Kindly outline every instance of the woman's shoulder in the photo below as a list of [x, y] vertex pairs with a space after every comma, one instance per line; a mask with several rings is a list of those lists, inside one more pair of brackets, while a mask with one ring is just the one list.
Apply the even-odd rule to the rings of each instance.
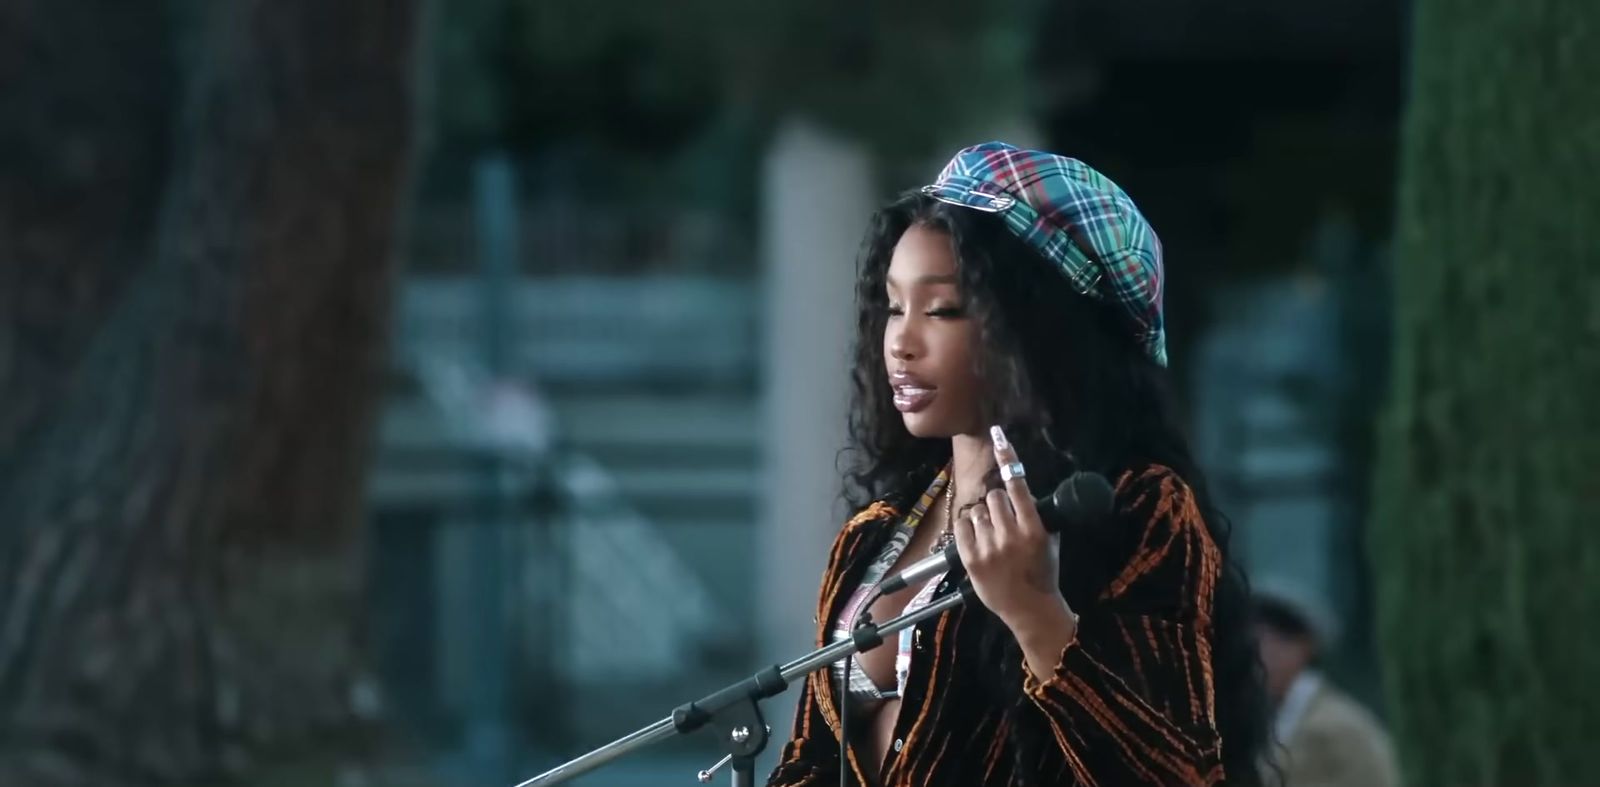
[[1119, 528], [1124, 526], [1133, 550], [1102, 596], [1147, 609], [1166, 609], [1172, 612], [1209, 618], [1213, 587], [1220, 563], [1220, 552], [1200, 511], [1193, 488], [1172, 468], [1158, 464], [1149, 464], [1121, 472], [1116, 481], [1116, 512]]
[[861, 508], [844, 523], [843, 531], [848, 531], [887, 521], [891, 521], [899, 516], [898, 508], [887, 500], [878, 499]]
[[1114, 485], [1117, 512], [1119, 516], [1144, 522], [1151, 526], [1176, 529], [1195, 527], [1205, 531], [1205, 524], [1193, 489], [1185, 479], [1170, 467], [1157, 463], [1145, 463], [1124, 470], [1117, 475]]

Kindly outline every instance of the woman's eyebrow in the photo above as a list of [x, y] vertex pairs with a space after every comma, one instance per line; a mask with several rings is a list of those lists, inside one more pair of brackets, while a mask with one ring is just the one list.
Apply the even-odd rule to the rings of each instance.
[[[926, 274], [915, 278], [912, 282], [914, 284], [955, 284], [960, 283], [956, 274]], [[898, 283], [895, 277], [889, 276], [886, 281], [892, 284]]]

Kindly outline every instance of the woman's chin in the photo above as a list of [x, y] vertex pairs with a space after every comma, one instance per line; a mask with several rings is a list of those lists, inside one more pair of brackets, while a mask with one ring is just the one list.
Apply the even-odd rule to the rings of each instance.
[[902, 413], [903, 422], [907, 430], [913, 437], [925, 439], [932, 438], [947, 438], [956, 434], [943, 419], [932, 417], [930, 413], [923, 412]]

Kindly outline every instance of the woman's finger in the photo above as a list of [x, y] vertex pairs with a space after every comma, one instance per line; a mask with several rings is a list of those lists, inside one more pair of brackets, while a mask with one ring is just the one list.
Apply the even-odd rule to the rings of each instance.
[[988, 529], [991, 541], [995, 549], [1002, 549], [1006, 544], [1014, 542], [1017, 538], [1018, 524], [1006, 491], [1001, 489], [991, 489], [984, 497], [976, 508], [984, 511], [990, 524]]
[[973, 516], [964, 513], [955, 517], [955, 521], [951, 523], [958, 551], [963, 563], [969, 565], [979, 557], [979, 548], [976, 537]]
[[987, 507], [980, 502], [972, 507], [970, 514], [966, 517], [972, 524], [974, 536], [974, 558], [980, 562], [984, 561], [994, 553], [996, 546], [994, 535], [995, 524]]
[[1042, 536], [1045, 531], [1026, 481], [1026, 472], [1013, 447], [1009, 442], [1000, 426], [994, 425], [990, 430], [994, 453], [1011, 507], [1021, 532], [1031, 537]]

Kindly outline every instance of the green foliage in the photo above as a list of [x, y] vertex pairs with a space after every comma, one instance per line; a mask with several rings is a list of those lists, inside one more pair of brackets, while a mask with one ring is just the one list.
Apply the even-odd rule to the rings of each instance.
[[1016, 118], [1024, 112], [1027, 92], [1026, 63], [1032, 31], [1028, 25], [1037, 15], [1033, 3], [1013, 2], [979, 5], [955, 0], [891, 1], [867, 4], [841, 0], [816, 0], [777, 5], [762, 34], [746, 42], [744, 57], [755, 77], [746, 88], [768, 113], [801, 112], [868, 142], [894, 165], [898, 157], [949, 152], [937, 149], [981, 118]]
[[1375, 515], [1369, 544], [1378, 585], [1379, 628], [1389, 703], [1408, 782], [1417, 785], [1576, 785], [1596, 780], [1591, 751], [1600, 723], [1600, 628], [1600, 406], [1600, 233], [1594, 220], [1600, 215], [1600, 5], [1587, 0], [1419, 0], [1399, 196], [1394, 360], [1390, 403], [1381, 424]]
[[778, 0], [758, 4], [728, 0], [585, 0], [460, 0], [442, 5], [438, 37], [440, 126], [445, 140], [537, 146], [568, 138], [646, 153], [678, 148], [729, 112], [759, 119], [758, 125], [791, 113], [802, 113], [860, 139], [885, 153], [924, 156], [979, 117], [1017, 117], [1025, 108], [1025, 64], [1037, 0], [1019, 0], [985, 7], [949, 0], [862, 3], [839, 0]]

